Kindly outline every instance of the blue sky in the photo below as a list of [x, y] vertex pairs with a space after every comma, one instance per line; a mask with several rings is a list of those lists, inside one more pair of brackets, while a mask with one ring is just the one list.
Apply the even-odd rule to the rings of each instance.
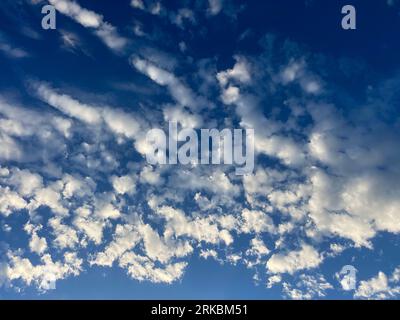
[[[400, 7], [397, 1], [236, 1], [222, 0], [184, 1], [122, 0], [117, 3], [106, 0], [5, 0], [0, 5], [0, 299], [397, 299], [400, 294], [400, 257], [399, 253], [400, 211], [400, 92], [399, 53]], [[153, 128], [167, 129], [169, 120], [179, 123], [179, 128], [254, 129], [255, 165], [252, 175], [236, 176], [234, 165], [150, 165], [146, 160], [146, 133]], [[341, 29], [341, 8], [348, 3], [356, 7], [356, 30]], [[41, 29], [42, 7], [49, 4], [56, 8], [56, 30]], [[349, 276], [339, 272], [346, 264], [355, 268], [355, 287], [349, 287]]]

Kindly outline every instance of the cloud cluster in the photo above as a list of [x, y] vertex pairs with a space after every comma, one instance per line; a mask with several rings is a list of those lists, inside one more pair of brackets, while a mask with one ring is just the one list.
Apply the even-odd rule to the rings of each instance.
[[[214, 57], [195, 62], [193, 56], [178, 63], [162, 52], [146, 56], [140, 49], [124, 57], [117, 55], [139, 81], [146, 80], [163, 93], [163, 100], [154, 94], [150, 102], [136, 92], [138, 103], [135, 109], [100, 103], [95, 93], [83, 95], [69, 86], [24, 78], [32, 106], [0, 94], [0, 221], [7, 247], [4, 261], [0, 261], [0, 283], [34, 285], [41, 291], [50, 290], [52, 282], [78, 275], [92, 266], [107, 268], [118, 266], [135, 280], [169, 284], [182, 279], [192, 255], [234, 265], [241, 264], [255, 272], [255, 281], [263, 282], [267, 288], [280, 286], [285, 297], [296, 299], [322, 298], [335, 287], [319, 272], [326, 260], [339, 258], [347, 249], [375, 251], [374, 240], [382, 231], [395, 236], [400, 232], [400, 182], [398, 137], [400, 132], [398, 117], [389, 121], [378, 115], [387, 105], [389, 83], [398, 83], [398, 79], [381, 80], [381, 90], [364, 101], [350, 100], [354, 105], [340, 106], [330, 92], [329, 76], [320, 75], [312, 57], [298, 48], [298, 53], [282, 57], [272, 44], [275, 40], [267, 37], [263, 52], [258, 55], [233, 55], [233, 65], [219, 70]], [[154, 167], [146, 162], [146, 130], [164, 126], [167, 121], [176, 121], [181, 128], [222, 127], [239, 127], [255, 129], [256, 167], [252, 175], [236, 177], [233, 166], [170, 165]], [[91, 29], [109, 47], [119, 53], [127, 46], [127, 40], [98, 13], [82, 8], [78, 3], [67, 0], [50, 0], [57, 10], [85, 28]], [[362, 280], [355, 292], [355, 298], [394, 297], [398, 294], [399, 271], [395, 269], [390, 277], [382, 272], [368, 280]], [[183, 30], [187, 24], [196, 24], [197, 14], [186, 8], [169, 13], [157, 2], [133, 0], [130, 8], [161, 16], [166, 15], [169, 22]], [[225, 1], [209, 1], [204, 12], [210, 20], [224, 10]], [[24, 248], [7, 235], [21, 232], [27, 240]], [[180, 72], [185, 67], [192, 72]]]

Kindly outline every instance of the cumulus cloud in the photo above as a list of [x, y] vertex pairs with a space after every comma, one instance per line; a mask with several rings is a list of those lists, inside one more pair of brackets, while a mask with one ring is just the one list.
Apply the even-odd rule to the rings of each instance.
[[386, 299], [392, 297], [400, 292], [400, 288], [391, 288], [387, 277], [385, 273], [380, 272], [375, 276], [368, 280], [361, 281], [355, 293], [355, 298], [380, 299]]
[[[32, 107], [21, 107], [0, 97], [0, 222], [7, 237], [20, 231], [13, 219], [21, 219], [26, 247], [13, 242], [0, 267], [6, 271], [1, 283], [18, 280], [46, 291], [52, 281], [76, 275], [89, 266], [120, 267], [133, 279], [158, 283], [171, 283], [182, 278], [192, 255], [214, 259], [222, 264], [242, 265], [254, 271], [256, 282], [265, 281], [266, 288], [279, 287], [289, 299], [323, 298], [332, 287], [321, 274], [325, 260], [334, 259], [346, 250], [372, 250], [375, 237], [381, 232], [397, 235], [400, 231], [398, 210], [400, 206], [398, 128], [398, 118], [385, 121], [376, 110], [396, 104], [387, 102], [387, 91], [360, 102], [354, 97], [355, 113], [329, 94], [328, 69], [316, 68], [318, 59], [311, 59], [297, 47], [280, 46], [279, 57], [274, 57], [273, 46], [263, 43], [264, 51], [259, 55], [233, 55], [234, 63], [221, 71], [218, 56], [199, 61], [187, 42], [178, 56], [155, 49], [133, 50], [129, 63], [139, 74], [130, 75], [153, 84], [141, 92], [134, 83], [137, 102], [134, 106], [112, 107], [117, 91], [105, 96], [95, 92], [73, 95], [44, 82], [33, 81], [26, 87], [31, 95]], [[256, 166], [254, 174], [241, 177], [234, 176], [229, 166], [150, 166], [142, 156], [147, 152], [146, 129], [169, 121], [177, 122], [181, 128], [224, 126], [255, 129]], [[83, 8], [75, 1], [51, 0], [58, 10], [95, 34], [111, 49], [120, 51], [127, 46], [127, 40], [98, 13]], [[370, 279], [361, 281], [355, 298], [396, 297], [400, 275], [396, 268], [390, 276], [380, 272]], [[187, 7], [170, 13], [157, 2], [132, 0], [131, 7], [158, 15], [181, 28], [198, 23], [200, 15]], [[201, 8], [210, 21], [226, 7], [227, 1], [210, 1]], [[73, 34], [61, 32], [63, 43], [73, 48], [79, 44]], [[162, 98], [153, 98], [155, 89], [163, 94]], [[2, 46], [3, 53], [14, 48]], [[68, 92], [83, 92], [78, 87]], [[327, 71], [321, 76], [319, 69]]]
[[222, 10], [223, 4], [223, 0], [209, 0], [208, 3], [209, 3], [209, 7], [208, 9], [210, 14], [212, 15], [216, 15]]
[[148, 76], [152, 80], [158, 84], [162, 86], [166, 86], [170, 92], [173, 98], [182, 106], [186, 106], [192, 108], [198, 107], [199, 101], [191, 90], [187, 87], [173, 74], [159, 67], [144, 59], [137, 57], [133, 57], [131, 60], [133, 66], [140, 72]]
[[62, 260], [54, 262], [51, 256], [48, 254], [43, 255], [39, 264], [34, 265], [29, 259], [20, 257], [12, 252], [8, 252], [9, 263], [6, 270], [7, 277], [11, 281], [18, 279], [29, 285], [35, 283], [39, 290], [46, 291], [50, 289], [56, 289], [53, 286], [57, 280], [63, 279], [69, 276], [77, 276], [82, 269], [82, 259], [77, 258], [76, 253], [69, 252], [65, 253]]
[[325, 297], [326, 293], [329, 289], [333, 289], [333, 286], [329, 283], [326, 280], [322, 275], [311, 276], [311, 275], [302, 274], [299, 278], [299, 281], [294, 285], [287, 283], [283, 283], [283, 290], [284, 294], [291, 299], [298, 300], [306, 300]]

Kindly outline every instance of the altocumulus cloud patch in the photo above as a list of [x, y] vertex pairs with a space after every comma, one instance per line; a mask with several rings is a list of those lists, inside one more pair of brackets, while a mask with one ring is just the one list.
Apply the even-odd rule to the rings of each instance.
[[[400, 291], [399, 277], [398, 236], [400, 229], [400, 176], [398, 64], [386, 50], [398, 53], [400, 49], [389, 36], [386, 46], [374, 43], [377, 52], [358, 52], [359, 43], [349, 43], [346, 32], [363, 35], [364, 30], [343, 30], [340, 23], [342, 15], [340, 8], [332, 7], [326, 23], [336, 22], [336, 26], [322, 26], [323, 31], [331, 32], [331, 44], [325, 43], [327, 37], [307, 25], [313, 23], [306, 18], [325, 13], [319, 3], [299, 3], [293, 8], [304, 15], [303, 27], [293, 30], [282, 25], [270, 26], [268, 17], [261, 17], [255, 12], [283, 12], [280, 4], [240, 3], [228, 0], [191, 2], [123, 1], [117, 5], [102, 0], [97, 4], [71, 0], [27, 1], [1, 3], [0, 61], [5, 65], [0, 78], [0, 297], [19, 297], [40, 295], [78, 297], [80, 293], [66, 289], [71, 282], [82, 290], [90, 286], [90, 275], [100, 273], [109, 294], [113, 294], [112, 278], [123, 279], [128, 287], [134, 283], [140, 290], [152, 283], [177, 293], [177, 297], [187, 297], [186, 283], [203, 277], [208, 271], [238, 273], [238, 283], [247, 283], [243, 291], [222, 276], [218, 288], [236, 298], [258, 297], [304, 299], [333, 297], [376, 298], [396, 298]], [[156, 128], [168, 132], [170, 122], [192, 134], [211, 129], [250, 130], [254, 133], [254, 169], [237, 176], [235, 162], [148, 163], [146, 156], [151, 148], [146, 134]], [[398, 25], [397, 6], [390, 2], [367, 8], [366, 12], [378, 11], [394, 25]], [[56, 29], [41, 29], [42, 5], [54, 5], [57, 20]], [[353, 288], [342, 278], [341, 268], [354, 265]], [[289, 26], [294, 17], [288, 13], [281, 17]], [[120, 292], [121, 297], [131, 297], [129, 292]], [[221, 146], [214, 151], [223, 154]]]

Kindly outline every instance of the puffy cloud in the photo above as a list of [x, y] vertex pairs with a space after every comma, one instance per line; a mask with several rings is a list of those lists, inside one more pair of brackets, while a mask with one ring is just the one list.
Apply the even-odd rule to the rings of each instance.
[[203, 121], [201, 117], [199, 115], [190, 113], [186, 111], [180, 107], [176, 106], [174, 107], [170, 106], [165, 108], [164, 108], [163, 112], [165, 121], [171, 122], [175, 122], [179, 124], [184, 128], [201, 128]]
[[222, 10], [223, 4], [223, 0], [209, 0], [208, 3], [209, 3], [209, 7], [208, 10], [211, 15], [216, 15]]
[[268, 278], [266, 286], [269, 289], [273, 287], [273, 286], [281, 282], [282, 280], [282, 279], [281, 275], [277, 274], [276, 274], [274, 275], [273, 275], [269, 277]]
[[39, 174], [30, 172], [30, 171], [25, 169], [21, 170], [17, 168], [14, 168], [10, 176], [7, 180], [7, 184], [11, 185], [17, 189], [19, 194], [23, 196], [32, 196], [36, 190], [43, 188], [43, 178]]
[[39, 290], [46, 291], [50, 289], [55, 289], [55, 282], [58, 280], [63, 279], [69, 276], [78, 276], [82, 269], [82, 259], [77, 257], [76, 253], [68, 252], [64, 254], [62, 261], [53, 261], [52, 257], [48, 254], [43, 255], [41, 258], [41, 264], [33, 265], [29, 259], [16, 255], [11, 252], [8, 253], [9, 262], [6, 269], [6, 273], [7, 279], [11, 281], [19, 279], [26, 283], [28, 285], [35, 283], [39, 289]]
[[240, 91], [238, 87], [233, 86], [229, 86], [226, 90], [224, 90], [221, 97], [223, 102], [228, 105], [237, 102], [240, 96]]
[[10, 161], [11, 160], [18, 160], [22, 158], [23, 151], [22, 153], [21, 147], [16, 140], [9, 136], [1, 132], [0, 137], [0, 158], [4, 160]]
[[158, 261], [162, 263], [168, 263], [172, 257], [182, 257], [192, 252], [192, 247], [186, 242], [180, 242], [174, 241], [170, 238], [162, 239], [156, 231], [152, 229], [150, 225], [141, 225], [138, 229], [143, 238], [144, 249], [146, 256], [154, 261]]
[[126, 175], [126, 176], [117, 177], [117, 176], [112, 177], [112, 184], [114, 189], [117, 193], [122, 195], [125, 194], [133, 194], [135, 191], [136, 186], [135, 185], [135, 181], [134, 177], [130, 175]]
[[140, 181], [143, 183], [147, 183], [151, 185], [158, 185], [163, 183], [164, 181], [161, 176], [159, 172], [152, 167], [150, 166], [145, 166], [140, 173]]
[[75, 229], [67, 225], [62, 222], [61, 218], [56, 217], [49, 219], [48, 224], [53, 230], [54, 240], [54, 244], [61, 249], [69, 248], [74, 249], [79, 241], [78, 235]]
[[368, 280], [361, 281], [355, 293], [355, 297], [359, 298], [380, 299], [390, 298], [393, 294], [400, 292], [400, 288], [394, 289], [390, 288], [387, 276], [383, 272], [379, 272], [376, 276]]
[[135, 247], [140, 240], [140, 235], [134, 226], [130, 225], [117, 225], [113, 237], [113, 241], [105, 248], [104, 252], [99, 252], [91, 262], [91, 264], [94, 264], [102, 266], [112, 266], [115, 260], [119, 259], [124, 253], [131, 249]]
[[246, 252], [247, 255], [251, 255], [262, 256], [267, 255], [271, 252], [270, 251], [266, 246], [262, 239], [258, 238], [253, 238], [251, 241], [251, 246]]
[[123, 136], [130, 139], [134, 139], [137, 136], [140, 129], [140, 125], [136, 118], [129, 114], [123, 111], [117, 109], [105, 108], [102, 113], [105, 122], [111, 130], [115, 133]]
[[241, 225], [241, 231], [245, 233], [257, 233], [268, 232], [273, 233], [275, 229], [274, 224], [272, 220], [268, 215], [263, 212], [259, 211], [244, 209], [242, 212], [242, 216], [243, 222]]
[[38, 96], [44, 101], [68, 116], [72, 117], [91, 125], [98, 126], [104, 123], [115, 135], [130, 139], [138, 138], [141, 125], [135, 117], [130, 114], [118, 109], [107, 107], [97, 107], [83, 103], [73, 98], [68, 95], [59, 93], [48, 85], [40, 82], [33, 82], [33, 86], [37, 91]]
[[29, 243], [29, 246], [32, 252], [34, 252], [40, 255], [47, 250], [47, 242], [45, 238], [40, 237], [35, 233], [33, 233], [31, 239]]
[[310, 269], [317, 267], [321, 263], [323, 259], [316, 249], [309, 245], [303, 244], [299, 250], [291, 251], [286, 254], [278, 253], [273, 254], [267, 262], [267, 268], [269, 272], [274, 273], [287, 273], [292, 274], [299, 270]]
[[283, 283], [283, 293], [287, 295], [290, 298], [296, 300], [302, 300], [306, 299], [306, 300], [318, 298], [326, 296], [326, 291], [333, 288], [333, 286], [325, 280], [325, 278], [321, 275], [312, 276], [303, 274], [299, 278], [301, 279], [294, 285], [287, 283]]
[[128, 269], [128, 273], [131, 277], [140, 281], [147, 280], [156, 283], [171, 283], [178, 280], [182, 277], [187, 264], [186, 262], [180, 262], [169, 264], [164, 267], [158, 267], [148, 258], [144, 256], [137, 255], [131, 252], [127, 252], [121, 257], [120, 262], [120, 266]]
[[131, 6], [135, 8], [142, 9], [142, 10], [144, 9], [144, 5], [142, 0], [132, 0], [131, 2]]
[[39, 189], [36, 191], [33, 199], [29, 203], [28, 208], [31, 212], [35, 210], [42, 206], [46, 206], [50, 208], [54, 212], [62, 216], [68, 215], [68, 210], [63, 206], [62, 202], [62, 198], [60, 192], [60, 186], [56, 183], [52, 185], [41, 189]]
[[215, 244], [218, 243], [223, 242], [228, 245], [232, 243], [233, 239], [230, 233], [225, 229], [219, 229], [217, 223], [213, 222], [211, 218], [199, 218], [191, 219], [185, 216], [183, 211], [166, 206], [163, 206], [156, 211], [165, 218], [167, 222], [164, 233], [168, 237], [175, 235], [176, 237], [187, 236], [200, 242], [202, 241]]
[[219, 169], [211, 171], [208, 176], [201, 175], [200, 168], [198, 172], [194, 170], [180, 170], [169, 182], [177, 188], [184, 188], [187, 190], [204, 190], [220, 195], [238, 196], [240, 191], [240, 187], [236, 184], [232, 183], [228, 175]]
[[246, 60], [243, 57], [235, 56], [236, 62], [233, 68], [225, 71], [222, 71], [217, 74], [217, 78], [219, 82], [222, 86], [226, 86], [228, 83], [228, 81], [232, 80], [237, 81], [241, 83], [249, 83], [251, 79], [250, 72], [250, 67]]
[[92, 241], [97, 245], [100, 245], [103, 237], [103, 230], [106, 224], [102, 219], [97, 219], [93, 216], [91, 208], [85, 207], [81, 207], [76, 210], [77, 215], [73, 221], [73, 225], [80, 231], [84, 234]]
[[[43, 267], [59, 268], [56, 278], [61, 279], [71, 274], [77, 274], [84, 263], [73, 253], [66, 255], [62, 261], [54, 262], [49, 254], [60, 254], [66, 250], [84, 251], [90, 265], [122, 267], [134, 280], [171, 283], [182, 278], [191, 254], [233, 264], [243, 263], [247, 267], [256, 270], [256, 280], [267, 277], [267, 288], [281, 282], [285, 296], [296, 299], [322, 297], [332, 287], [319, 275], [301, 275], [296, 271], [317, 268], [324, 258], [333, 258], [353, 246], [372, 249], [372, 240], [380, 230], [395, 234], [400, 232], [399, 209], [398, 129], [374, 116], [374, 124], [362, 119], [362, 112], [356, 116], [323, 101], [329, 98], [324, 90], [326, 84], [312, 72], [305, 59], [289, 59], [283, 62], [265, 63], [270, 52], [265, 52], [259, 57], [237, 57], [232, 68], [216, 72], [214, 66], [209, 70], [191, 56], [187, 60], [170, 59], [149, 49], [134, 55], [130, 61], [134, 68], [168, 91], [175, 104], [167, 104], [162, 100], [154, 111], [154, 100], [141, 102], [134, 113], [70, 96], [40, 81], [33, 84], [37, 97], [55, 109], [36, 112], [0, 101], [0, 157], [6, 165], [11, 160], [16, 167], [0, 168], [0, 197], [1, 227], [8, 232], [7, 237], [18, 228], [8, 216], [26, 208], [33, 226], [28, 228], [27, 248], [38, 254], [42, 262], [37, 265], [19, 255], [9, 256], [11, 280], [16, 279], [45, 288], [49, 280], [42, 275]], [[146, 154], [145, 128], [149, 127], [143, 118], [178, 122], [183, 128], [197, 128], [219, 124], [255, 129], [255, 142], [258, 164], [254, 174], [238, 178], [229, 173], [231, 168], [209, 166], [178, 167], [174, 166], [152, 167], [132, 156], [127, 146], [134, 145], [141, 155]], [[102, 16], [79, 6], [75, 1], [52, 0], [58, 10], [94, 32], [110, 47], [118, 50], [126, 44], [114, 27], [104, 21]], [[357, 297], [394, 297], [397, 290], [390, 285], [400, 278], [396, 270], [391, 278], [380, 274], [371, 280], [363, 281], [357, 291]], [[180, 26], [197, 21], [195, 14], [188, 9], [165, 15]], [[203, 80], [198, 92], [208, 97], [220, 95], [222, 103], [228, 105], [214, 110], [195, 89], [199, 79]], [[222, 9], [222, 1], [209, 1], [209, 14], [218, 14]], [[148, 2], [132, 1], [132, 7], [149, 12], [153, 10]], [[300, 248], [289, 251], [294, 236], [301, 244]], [[190, 78], [180, 71], [191, 63]], [[40, 221], [48, 230], [35, 229]], [[304, 244], [306, 236], [313, 243], [316, 247]], [[49, 208], [43, 216], [39, 210], [42, 206]], [[161, 6], [155, 5], [154, 14], [160, 13]], [[147, 117], [142, 110], [149, 111], [155, 117]], [[317, 94], [319, 103], [314, 103]]]
[[111, 203], [101, 203], [95, 213], [99, 217], [106, 220], [107, 219], [115, 219], [119, 218], [121, 214], [119, 210]]
[[26, 208], [27, 206], [27, 202], [17, 193], [10, 190], [8, 186], [4, 188], [0, 186], [0, 213], [6, 216], [7, 216], [15, 212]]

